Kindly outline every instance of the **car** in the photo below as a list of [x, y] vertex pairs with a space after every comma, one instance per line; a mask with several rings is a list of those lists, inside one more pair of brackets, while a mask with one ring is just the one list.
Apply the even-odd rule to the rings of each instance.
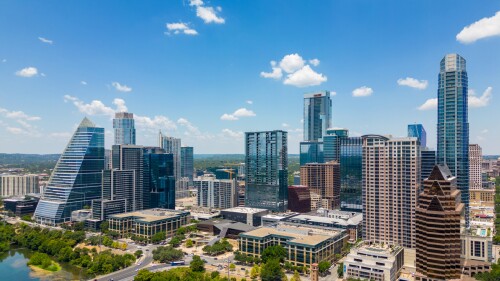
[[241, 270], [245, 270], [245, 268], [241, 268]]
[[146, 251], [150, 251], [150, 249], [146, 249]]
[[218, 260], [219, 259], [215, 257], [214, 260]]

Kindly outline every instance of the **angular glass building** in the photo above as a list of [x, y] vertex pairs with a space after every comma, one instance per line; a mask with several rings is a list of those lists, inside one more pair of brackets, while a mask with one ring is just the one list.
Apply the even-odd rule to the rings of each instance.
[[148, 205], [144, 209], [155, 208], [175, 209], [175, 183], [173, 154], [168, 154], [162, 149], [155, 147], [143, 147], [144, 163], [143, 169], [144, 175], [144, 188], [149, 196]]
[[181, 147], [181, 176], [189, 178], [189, 179], [191, 183], [193, 179], [194, 169], [194, 148], [192, 147]]
[[440, 61], [440, 70], [438, 82], [438, 113], [437, 136], [437, 164], [447, 165], [452, 174], [457, 177], [457, 185], [461, 193], [462, 202], [465, 206], [465, 215], [466, 227], [469, 227], [469, 134], [468, 111], [468, 79], [465, 59], [457, 54], [448, 54]]
[[78, 127], [58, 161], [53, 171], [48, 184], [35, 212], [34, 216], [36, 221], [43, 224], [53, 225], [65, 222], [70, 220], [72, 211], [82, 209], [86, 206], [90, 207], [92, 200], [101, 198], [102, 172], [104, 168], [104, 128], [98, 128], [88, 119], [84, 118]]
[[426, 147], [426, 132], [422, 124], [409, 124], [408, 127], [408, 137], [415, 137], [420, 141], [420, 145], [423, 147]]
[[164, 136], [160, 130], [159, 135], [159, 147], [165, 150], [166, 153], [173, 154], [174, 167], [173, 174], [175, 178], [176, 182], [176, 198], [182, 198], [183, 194], [185, 193], [184, 190], [181, 190], [181, 184], [180, 186], [182, 176], [181, 169], [181, 139], [177, 138]]
[[331, 122], [332, 118], [331, 113], [331, 109], [332, 103], [329, 91], [321, 91], [312, 93], [304, 94], [304, 141], [321, 141], [323, 136], [327, 129], [331, 127]]
[[135, 124], [132, 113], [122, 112], [116, 112], [113, 121], [113, 125], [115, 136], [115, 145], [125, 144], [129, 144], [136, 145], [136, 135]]
[[253, 132], [245, 132], [245, 166], [246, 172], [245, 207], [262, 208], [283, 213], [288, 207], [288, 188], [287, 184], [288, 176], [287, 131], [276, 130], [275, 131]]

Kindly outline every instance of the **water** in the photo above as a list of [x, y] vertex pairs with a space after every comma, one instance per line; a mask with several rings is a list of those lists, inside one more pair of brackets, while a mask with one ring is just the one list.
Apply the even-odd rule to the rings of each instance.
[[80, 272], [80, 268], [64, 263], [59, 263], [62, 268], [60, 271], [52, 273], [33, 271], [27, 264], [30, 257], [34, 252], [30, 250], [22, 248], [12, 248], [7, 252], [0, 255], [0, 280], [31, 281], [51, 281], [74, 280], [87, 280], [89, 277]]

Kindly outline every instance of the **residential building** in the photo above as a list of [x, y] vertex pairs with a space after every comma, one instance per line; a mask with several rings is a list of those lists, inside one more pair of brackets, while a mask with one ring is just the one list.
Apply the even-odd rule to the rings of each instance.
[[245, 168], [246, 168], [245, 207], [262, 208], [280, 212], [286, 211], [288, 207], [288, 171], [287, 132], [280, 130], [275, 131], [253, 132], [249, 132], [245, 133]]
[[452, 174], [456, 177], [458, 187], [461, 192], [461, 201], [465, 207], [465, 217], [466, 227], [469, 227], [469, 134], [468, 111], [468, 80], [465, 59], [456, 54], [448, 54], [440, 61], [440, 70], [438, 84], [438, 113], [437, 136], [437, 164], [442, 164], [447, 165]]
[[165, 136], [164, 137], [160, 130], [159, 135], [159, 147], [165, 150], [166, 153], [173, 154], [174, 171], [173, 171], [176, 182], [176, 198], [182, 198], [186, 195], [184, 191], [180, 189], [180, 179], [182, 178], [181, 167], [181, 139]]
[[197, 190], [197, 205], [200, 207], [204, 207], [222, 209], [226, 209], [236, 207], [238, 202], [236, 188], [236, 179], [230, 180], [222, 180], [216, 179], [212, 177], [198, 177], [193, 182], [194, 186]]
[[48, 184], [34, 214], [35, 219], [38, 223], [54, 225], [62, 223], [70, 220], [72, 211], [82, 209], [86, 206], [90, 207], [92, 200], [101, 198], [102, 174], [104, 167], [104, 128], [98, 128], [88, 119], [84, 118], [76, 130], [64, 151], [60, 157], [53, 171]]
[[[145, 207], [149, 206], [149, 194], [150, 190], [145, 187], [144, 182], [144, 153], [143, 146], [135, 145], [112, 145], [112, 170], [117, 171], [123, 171], [121, 172], [116, 172], [122, 176], [126, 177], [133, 182], [133, 186], [128, 186], [128, 188], [122, 187], [120, 182], [111, 189], [123, 190], [124, 194], [117, 199], [126, 199], [129, 205], [126, 209], [127, 212], [145, 209]], [[103, 194], [103, 199], [108, 199], [104, 193]]]
[[115, 139], [114, 144], [117, 145], [125, 144], [126, 145], [136, 145], [136, 137], [135, 122], [133, 117], [133, 113], [121, 112], [116, 112], [113, 121], [114, 134]]
[[474, 228], [461, 234], [461, 258], [467, 260], [471, 260], [483, 262], [487, 263], [496, 262], [493, 258], [493, 233], [491, 229], [482, 228]]
[[340, 187], [341, 183], [340, 178], [340, 163], [333, 161], [326, 163], [309, 163], [300, 167], [301, 175], [301, 185], [307, 186], [311, 192], [321, 195], [321, 199], [325, 200], [326, 205], [322, 204], [322, 208], [333, 209], [338, 209], [340, 206]]
[[421, 179], [420, 166], [420, 145], [417, 138], [392, 138], [376, 135], [368, 135], [363, 137], [363, 240], [377, 243], [381, 242], [402, 246], [406, 248], [415, 248], [415, 211]]
[[194, 149], [193, 147], [189, 147], [185, 146], [187, 147], [181, 147], [181, 177], [187, 177], [191, 181], [193, 180], [194, 168]]
[[350, 278], [366, 280], [381, 281], [396, 281], [403, 266], [404, 260], [404, 247], [387, 244], [367, 244], [351, 250], [344, 260], [344, 278]]
[[419, 141], [421, 146], [423, 147], [427, 147], [427, 141], [426, 143], [427, 138], [426, 131], [423, 126], [422, 124], [409, 124], [408, 127], [408, 137], [416, 137]]
[[40, 193], [39, 180], [38, 175], [16, 175], [0, 174], [0, 197], [20, 196], [25, 195], [31, 193]]
[[332, 103], [329, 91], [322, 91], [318, 92], [304, 94], [304, 141], [321, 141], [326, 129], [331, 127], [332, 117], [331, 108], [332, 110]]
[[469, 144], [469, 180], [470, 182], [469, 191], [474, 190], [482, 189], [482, 148], [477, 144]]
[[312, 211], [316, 210], [320, 208], [322, 208], [322, 199], [321, 195], [318, 194], [314, 192], [310, 192], [311, 202], [311, 209]]
[[252, 256], [261, 257], [262, 252], [269, 246], [280, 245], [285, 248], [287, 255], [284, 262], [290, 262], [293, 266], [304, 266], [309, 267], [311, 264], [326, 261], [332, 262], [336, 254], [340, 254], [343, 246], [347, 243], [347, 236], [346, 232], [342, 230], [334, 231], [317, 227], [290, 225], [284, 223], [280, 223], [274, 226], [261, 227], [251, 231], [239, 234], [238, 244], [241, 253]]
[[311, 212], [311, 194], [309, 188], [306, 186], [298, 185], [288, 186], [288, 207], [289, 211], [301, 213]]
[[464, 204], [460, 202], [460, 191], [457, 187], [457, 179], [448, 168], [446, 165], [436, 165], [428, 179], [424, 181], [424, 190], [419, 196], [418, 206], [416, 210], [416, 269], [418, 274], [416, 280], [421, 281], [459, 279], [461, 274], [461, 221], [464, 210]]
[[268, 214], [270, 210], [260, 208], [240, 207], [234, 207], [228, 209], [222, 210], [221, 213], [222, 218], [243, 223], [253, 226], [260, 226], [262, 221], [262, 217]]

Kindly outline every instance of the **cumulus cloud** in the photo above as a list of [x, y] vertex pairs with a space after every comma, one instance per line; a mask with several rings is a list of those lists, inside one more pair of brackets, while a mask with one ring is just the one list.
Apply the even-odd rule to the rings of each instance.
[[292, 73], [300, 69], [304, 66], [305, 62], [301, 56], [296, 53], [284, 56], [282, 60], [280, 61], [279, 65], [281, 69], [288, 73]]
[[128, 92], [132, 91], [132, 88], [127, 86], [128, 85], [121, 85], [120, 83], [116, 82], [112, 82], [112, 86], [118, 91], [123, 92]]
[[249, 110], [245, 108], [239, 108], [231, 114], [223, 114], [220, 118], [221, 120], [230, 121], [239, 120], [240, 117], [252, 117], [257, 115], [251, 110]]
[[488, 87], [483, 93], [480, 97], [476, 96], [475, 91], [471, 89], [468, 94], [468, 103], [469, 107], [475, 108], [480, 107], [484, 107], [488, 105], [492, 97], [492, 92], [493, 88], [492, 87]]
[[188, 5], [193, 6], [199, 6], [203, 5], [203, 1], [201, 0], [190, 0], [190, 4]]
[[278, 80], [282, 78], [282, 70], [281, 68], [276, 66], [276, 62], [271, 60], [272, 72], [262, 72], [261, 71], [260, 76], [264, 78], [269, 78], [276, 79]]
[[113, 119], [115, 112], [115, 110], [108, 106], [104, 105], [104, 103], [99, 100], [93, 100], [89, 103], [85, 103], [81, 100], [76, 97], [71, 96], [69, 95], [65, 95], [64, 98], [65, 102], [72, 102], [75, 107], [82, 113], [86, 114], [87, 115], [103, 115], [108, 116]]
[[217, 15], [218, 11], [219, 13], [221, 9], [216, 10], [212, 7], [199, 5], [196, 9], [196, 15], [200, 18], [206, 23], [214, 23], [221, 24], [225, 23], [225, 19]]
[[290, 126], [290, 125], [286, 123], [282, 123], [282, 127], [287, 128]]
[[36, 121], [41, 120], [41, 117], [36, 116], [32, 116], [28, 115], [22, 111], [10, 111], [4, 108], [0, 108], [0, 115], [5, 116], [5, 117], [10, 119], [19, 120]]
[[362, 86], [362, 87], [355, 89], [352, 92], [352, 96], [355, 97], [364, 97], [371, 96], [373, 93], [373, 89], [369, 87], [365, 86]]
[[493, 16], [488, 18], [488, 17], [483, 18], [463, 28], [456, 36], [456, 40], [464, 44], [472, 43], [478, 40], [490, 37], [496, 36], [500, 36], [500, 10]]
[[38, 37], [39, 40], [44, 43], [52, 45], [53, 43], [53, 41], [42, 37]]
[[239, 139], [243, 138], [244, 134], [243, 132], [238, 131], [234, 131], [226, 128], [222, 130], [223, 135], [230, 138], [235, 138]]
[[426, 89], [428, 85], [428, 81], [426, 80], [418, 80], [414, 78], [409, 77], [405, 77], [407, 78], [397, 80], [398, 85], [402, 86], [406, 86], [417, 89], [422, 90]]
[[438, 99], [436, 98], [431, 98], [433, 99], [428, 99], [425, 103], [418, 107], [418, 110], [423, 110], [421, 111], [428, 110], [433, 110], [437, 109]]
[[41, 120], [41, 117], [28, 115], [22, 111], [14, 111], [8, 110], [4, 108], [0, 108], [0, 115], [8, 119], [12, 120], [11, 122], [16, 122], [16, 126], [22, 126], [20, 127], [16, 127], [12, 124], [8, 124], [9, 122], [4, 122], [0, 120], [0, 125], [4, 126], [9, 133], [19, 135], [25, 135], [35, 137], [39, 137], [40, 135], [36, 126], [30, 122]]
[[176, 23], [167, 23], [166, 26], [167, 30], [166, 34], [170, 35], [173, 34], [180, 34], [193, 35], [197, 35], [198, 33], [197, 31], [190, 27], [188, 23], [178, 22]]
[[[283, 71], [287, 73], [286, 77], [283, 81], [284, 84], [299, 87], [315, 86], [327, 81], [327, 77], [325, 75], [315, 72], [298, 53], [285, 55], [278, 64], [276, 61], [271, 61], [272, 72], [261, 72], [260, 76], [264, 78], [271, 78], [279, 81], [283, 76]], [[308, 61], [312, 66], [319, 66], [319, 59], [313, 59]]]
[[23, 77], [32, 77], [37, 75], [38, 73], [38, 72], [37, 68], [33, 67], [26, 67], [14, 73], [18, 76]]
[[305, 65], [299, 70], [293, 73], [287, 75], [287, 77], [284, 81], [284, 84], [288, 85], [292, 85], [297, 87], [301, 87], [314, 86], [319, 85], [324, 82], [327, 81], [327, 77], [322, 74], [320, 74], [311, 69], [309, 65]]
[[197, 135], [201, 135], [201, 133], [198, 128], [191, 123], [191, 122], [184, 118], [180, 118], [177, 120], [177, 124], [186, 128], [187, 132], [190, 134]]
[[309, 63], [314, 66], [318, 66], [320, 64], [320, 60], [316, 59], [311, 59], [313, 60], [309, 60]]

